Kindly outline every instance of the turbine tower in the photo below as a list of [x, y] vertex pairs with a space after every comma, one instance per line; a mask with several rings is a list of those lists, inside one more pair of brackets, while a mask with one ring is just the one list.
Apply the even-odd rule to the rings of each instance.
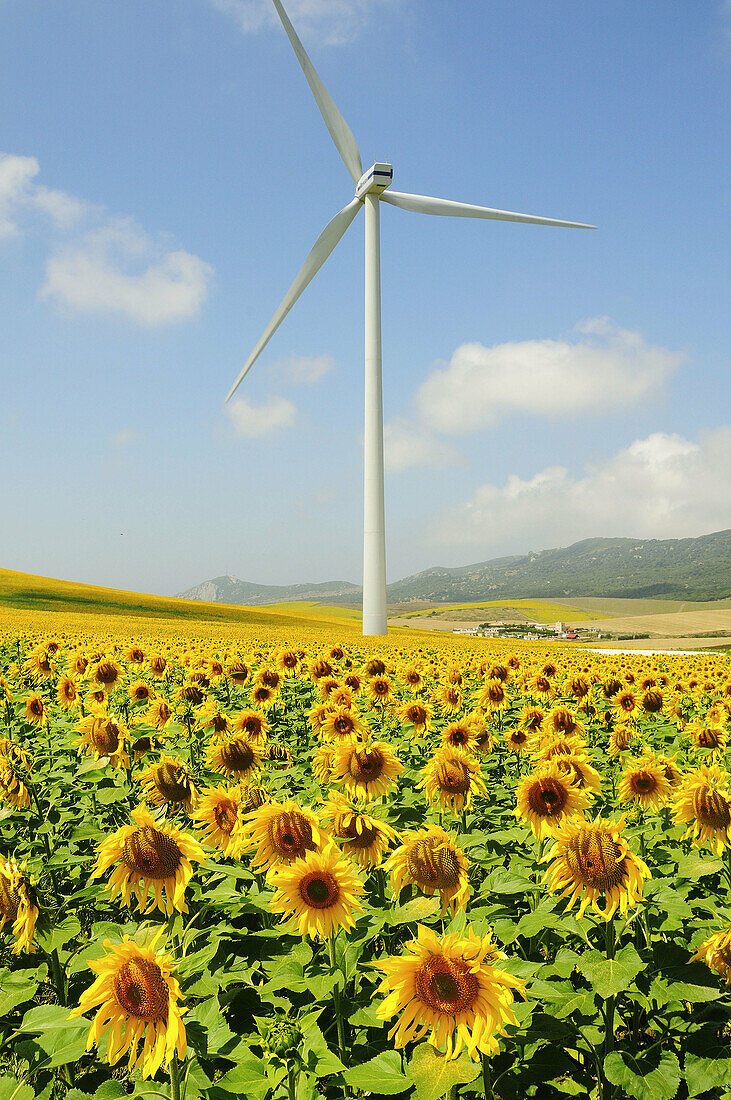
[[365, 207], [365, 363], [363, 608], [362, 635], [385, 635], [387, 630], [383, 429], [380, 266], [380, 202], [421, 214], [509, 221], [561, 227], [590, 229], [596, 226], [501, 210], [425, 196], [389, 191], [394, 174], [391, 164], [376, 162], [364, 173], [355, 137], [320, 79], [294, 29], [280, 0], [272, 0], [334, 143], [356, 186], [354, 198], [329, 222], [316, 241], [284, 298], [237, 377], [226, 398], [227, 403], [287, 314], [339, 242], [361, 208]]

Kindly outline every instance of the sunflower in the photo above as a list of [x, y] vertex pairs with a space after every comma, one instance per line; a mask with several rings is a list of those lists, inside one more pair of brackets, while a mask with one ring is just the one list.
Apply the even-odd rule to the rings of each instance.
[[320, 679], [317, 683], [318, 691], [320, 698], [324, 701], [330, 702], [331, 696], [341, 688], [340, 681], [333, 677], [327, 677]]
[[631, 744], [632, 740], [638, 736], [637, 731], [631, 724], [625, 723], [621, 723], [612, 728], [610, 735], [609, 745], [607, 750], [609, 757], [615, 757], [628, 750]]
[[140, 679], [132, 683], [128, 689], [128, 694], [132, 703], [147, 703], [151, 702], [155, 695], [154, 690], [151, 685], [144, 680]]
[[683, 838], [691, 836], [693, 845], [699, 846], [706, 841], [721, 854], [725, 846], [731, 845], [729, 830], [731, 826], [731, 796], [728, 785], [728, 773], [717, 765], [702, 766], [693, 772], [687, 773], [676, 795], [674, 810], [674, 824], [690, 823]]
[[354, 694], [349, 688], [341, 684], [334, 690], [331, 693], [328, 700], [329, 705], [334, 709], [344, 709], [348, 710], [352, 708], [354, 699]]
[[253, 684], [256, 685], [260, 684], [270, 689], [273, 693], [277, 694], [281, 691], [282, 685], [282, 677], [280, 673], [276, 668], [267, 667], [265, 668], [260, 668], [256, 673], [253, 679]]
[[296, 672], [299, 662], [297, 655], [293, 650], [280, 650], [275, 656], [275, 662], [279, 670], [286, 676], [291, 676]]
[[103, 957], [89, 962], [90, 967], [98, 976], [90, 988], [83, 993], [78, 1006], [69, 1013], [69, 1018], [77, 1017], [98, 1007], [87, 1041], [87, 1051], [94, 1046], [101, 1047], [104, 1034], [108, 1032], [106, 1056], [110, 1065], [114, 1065], [127, 1053], [129, 1072], [139, 1068], [143, 1079], [153, 1077], [162, 1064], [169, 1065], [175, 1053], [182, 1059], [186, 1056], [186, 1034], [179, 1005], [180, 991], [178, 983], [172, 974], [175, 963], [172, 957], [156, 950], [162, 929], [146, 947], [140, 947], [125, 934], [122, 944], [114, 945], [108, 939], [103, 942], [108, 953]]
[[648, 755], [634, 761], [630, 761], [624, 771], [618, 787], [619, 800], [626, 803], [631, 801], [644, 809], [651, 807], [656, 810], [669, 799], [671, 787], [664, 770], [653, 755]]
[[556, 706], [549, 711], [544, 720], [542, 727], [547, 734], [559, 737], [575, 737], [580, 739], [585, 730], [583, 723], [571, 709], [565, 706]]
[[322, 785], [330, 783], [332, 774], [332, 769], [335, 751], [334, 747], [330, 744], [323, 744], [318, 749], [312, 759], [312, 770], [314, 778]]
[[644, 692], [640, 702], [642, 709], [649, 714], [657, 714], [662, 710], [663, 704], [663, 696], [662, 692], [654, 688], [650, 688]]
[[64, 710], [68, 710], [78, 704], [79, 700], [78, 692], [75, 681], [67, 675], [63, 675], [58, 682], [56, 690], [56, 698], [59, 706]]
[[671, 757], [659, 754], [656, 758], [658, 764], [663, 770], [666, 778], [670, 784], [671, 788], [677, 787], [682, 780], [683, 774], [676, 764], [676, 753]]
[[443, 715], [447, 715], [456, 714], [463, 709], [464, 701], [464, 696], [462, 691], [455, 685], [447, 684], [438, 689], [434, 697]]
[[[98, 878], [118, 860], [118, 865], [110, 877], [108, 884], [112, 900], [118, 892], [128, 905], [133, 891], [137, 895], [139, 912], [149, 912], [156, 907], [170, 916], [175, 909], [184, 913], [188, 911], [183, 894], [193, 872], [191, 861], [200, 862], [206, 855], [197, 840], [180, 830], [168, 825], [157, 826], [146, 808], [139, 805], [132, 813], [133, 824], [123, 826], [97, 847], [97, 860], [91, 878]], [[151, 886], [155, 897], [146, 901]]]
[[342, 928], [348, 930], [354, 927], [353, 911], [363, 912], [363, 907], [358, 899], [365, 891], [351, 862], [343, 858], [334, 842], [330, 841], [319, 851], [310, 851], [289, 866], [280, 866], [271, 874], [275, 892], [269, 904], [273, 912], [282, 914], [290, 920], [284, 930], [301, 935], [327, 939]]
[[403, 679], [409, 690], [413, 694], [418, 694], [424, 689], [425, 685], [421, 672], [417, 667], [412, 665], [405, 669], [403, 675]]
[[149, 670], [155, 679], [160, 679], [164, 678], [166, 671], [168, 662], [166, 657], [160, 653], [151, 657], [149, 663]]
[[404, 884], [415, 884], [423, 894], [432, 897], [436, 891], [440, 894], [442, 916], [449, 907], [454, 915], [461, 908], [465, 908], [469, 894], [468, 871], [470, 864], [463, 852], [440, 826], [433, 825], [415, 832], [404, 834], [402, 845], [391, 854], [385, 868], [390, 874], [394, 895], [397, 899]]
[[126, 650], [124, 654], [125, 661], [129, 664], [142, 664], [145, 660], [145, 653], [137, 646], [129, 646]]
[[710, 969], [716, 972], [724, 981], [727, 985], [731, 985], [731, 924], [724, 929], [715, 933], [701, 943], [689, 961], [702, 961]]
[[115, 687], [122, 675], [122, 668], [117, 662], [109, 658], [103, 657], [95, 663], [94, 667], [89, 670], [88, 675], [94, 686], [107, 691]]
[[25, 671], [36, 680], [47, 679], [53, 677], [55, 670], [51, 660], [52, 654], [50, 654], [46, 648], [40, 648], [31, 652], [24, 665]]
[[8, 921], [15, 935], [15, 943], [11, 949], [13, 954], [19, 954], [23, 951], [34, 952], [33, 940], [36, 922], [38, 917], [38, 909], [34, 902], [34, 894], [29, 882], [14, 860], [10, 859], [0, 863], [0, 931]]
[[239, 659], [231, 660], [226, 668], [226, 674], [236, 686], [242, 686], [246, 684], [250, 676], [250, 670], [244, 661]]
[[139, 774], [138, 779], [143, 786], [145, 800], [154, 805], [161, 806], [170, 804], [174, 806], [182, 805], [189, 814], [198, 799], [198, 791], [186, 766], [181, 760], [163, 754], [160, 762], [152, 764], [145, 770]]
[[369, 800], [387, 794], [396, 778], [403, 770], [403, 765], [386, 742], [348, 738], [336, 745], [333, 761], [333, 781], [343, 785], [350, 796], [364, 800]]
[[263, 753], [262, 746], [250, 741], [244, 737], [227, 737], [221, 740], [213, 742], [208, 746], [207, 753], [212, 770], [224, 774], [229, 778], [234, 776], [237, 781], [247, 781], [259, 771]]
[[422, 773], [425, 778], [416, 786], [423, 787], [428, 801], [432, 802], [438, 800], [442, 808], [458, 812], [471, 804], [474, 793], [488, 794], [482, 775], [479, 761], [471, 754], [455, 748], [445, 746], [436, 751]]
[[533, 676], [529, 681], [528, 688], [531, 695], [548, 700], [554, 695], [554, 688], [550, 678], [543, 673], [540, 673]]
[[573, 755], [560, 755], [555, 758], [555, 762], [560, 771], [573, 777], [576, 784], [581, 789], [585, 788], [590, 795], [601, 793], [601, 775], [583, 756]]
[[494, 713], [510, 708], [510, 699], [505, 683], [497, 677], [487, 679], [480, 689], [475, 693], [474, 698], [476, 704], [488, 713]]
[[519, 726], [505, 731], [504, 734], [507, 748], [511, 751], [520, 754], [524, 752], [532, 746], [533, 742], [533, 738], [525, 728]]
[[0, 738], [0, 758], [4, 758], [13, 764], [27, 771], [31, 770], [33, 763], [30, 753], [21, 745], [6, 738]]
[[[623, 916], [642, 898], [643, 879], [650, 877], [650, 872], [645, 863], [631, 852], [621, 833], [623, 819], [617, 822], [599, 818], [592, 822], [568, 821], [558, 829], [556, 843], [542, 861], [552, 861], [543, 879], [550, 893], [560, 890], [559, 898], [570, 895], [564, 911], [569, 911], [582, 894], [578, 912], [579, 919], [589, 905], [608, 922], [619, 908]], [[604, 908], [599, 907], [598, 898], [602, 892], [605, 896]]]
[[327, 713], [320, 727], [320, 736], [335, 742], [342, 738], [352, 737], [357, 738], [363, 738], [366, 734], [366, 729], [358, 714], [348, 709], [341, 708]]
[[423, 736], [430, 730], [433, 717], [433, 709], [425, 703], [413, 701], [407, 701], [399, 707], [397, 713], [399, 718], [405, 723], [408, 723], [414, 726], [413, 733], [414, 736]]
[[450, 723], [443, 728], [441, 735], [442, 744], [471, 753], [475, 751], [477, 736], [476, 728], [466, 719]]
[[371, 703], [386, 706], [395, 702], [390, 678], [384, 674], [374, 676], [368, 683], [367, 688], [367, 698]]
[[320, 813], [324, 821], [331, 824], [335, 839], [341, 843], [343, 851], [364, 868], [380, 867], [384, 854], [390, 843], [398, 839], [398, 834], [391, 826], [373, 817], [359, 813], [340, 792], [331, 791]]
[[429, 1043], [438, 1048], [445, 1046], [447, 1060], [456, 1058], [465, 1046], [472, 1058], [499, 1053], [496, 1035], [505, 1035], [505, 1024], [517, 1026], [518, 1022], [512, 1009], [515, 992], [525, 997], [524, 983], [493, 964], [505, 956], [497, 950], [490, 936], [478, 937], [470, 927], [463, 939], [457, 932], [439, 937], [424, 925], [418, 925], [416, 939], [407, 944], [405, 955], [374, 963], [386, 974], [377, 992], [388, 994], [377, 1010], [378, 1018], [385, 1020], [399, 1012], [403, 1013], [388, 1034], [398, 1048], [421, 1038], [431, 1029]]
[[251, 692], [251, 701], [253, 705], [266, 710], [274, 706], [277, 700], [278, 692], [262, 683], [252, 685]]
[[632, 714], [637, 708], [638, 704], [636, 696], [631, 690], [626, 689], [616, 695], [612, 700], [613, 705], [623, 714], [628, 715]]
[[717, 758], [722, 755], [727, 745], [728, 735], [723, 724], [717, 723], [695, 721], [689, 722], [686, 728], [686, 733], [692, 737], [696, 750], [709, 750], [710, 758]]
[[362, 679], [357, 673], [351, 672], [346, 675], [343, 680], [344, 686], [355, 696], [361, 695], [362, 689]]
[[231, 731], [231, 722], [229, 716], [221, 710], [217, 700], [210, 698], [198, 709], [196, 717], [196, 729], [203, 729], [208, 728], [214, 736], [219, 737]]
[[271, 801], [246, 815], [242, 830], [242, 851], [255, 851], [251, 861], [252, 868], [269, 870], [281, 864], [304, 858], [307, 854], [321, 848], [325, 835], [319, 827], [315, 816], [311, 811], [303, 809], [292, 801], [285, 803]]
[[554, 836], [558, 827], [569, 817], [583, 817], [589, 800], [587, 793], [583, 790], [555, 764], [548, 764], [522, 780], [516, 792], [517, 805], [513, 816], [528, 823], [537, 839]]
[[255, 710], [247, 710], [237, 715], [233, 721], [233, 729], [235, 733], [245, 736], [250, 742], [265, 742], [268, 734], [269, 724], [265, 716]]
[[132, 754], [132, 758], [135, 763], [151, 751], [157, 751], [161, 748], [162, 740], [153, 735], [142, 735], [131, 742], [130, 747]]
[[217, 848], [224, 856], [238, 858], [241, 851], [241, 829], [243, 812], [251, 808], [247, 803], [247, 785], [226, 786], [217, 786], [203, 790], [197, 807], [192, 816], [202, 830], [203, 838], [208, 845]]
[[520, 726], [532, 735], [537, 734], [541, 729], [546, 716], [546, 712], [536, 706], [531, 705], [524, 707], [520, 721]]
[[27, 722], [33, 725], [38, 726], [47, 725], [49, 721], [49, 715], [45, 704], [40, 694], [36, 692], [30, 695], [25, 701], [25, 710], [24, 717]]
[[27, 809], [31, 803], [30, 794], [26, 786], [16, 771], [17, 764], [4, 756], [0, 756], [0, 801], [6, 801], [17, 809]]
[[173, 721], [173, 713], [167, 701], [163, 699], [157, 699], [152, 702], [150, 706], [143, 716], [145, 722], [158, 730], [164, 729]]
[[79, 753], [93, 754], [98, 759], [106, 756], [116, 768], [129, 767], [129, 757], [125, 749], [125, 742], [128, 736], [126, 728], [114, 718], [105, 714], [95, 714], [81, 719], [75, 728], [82, 736], [74, 743]]

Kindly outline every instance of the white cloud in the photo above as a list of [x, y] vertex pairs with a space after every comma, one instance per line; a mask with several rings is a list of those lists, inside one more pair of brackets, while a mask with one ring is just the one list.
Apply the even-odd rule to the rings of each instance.
[[183, 250], [166, 251], [130, 219], [117, 219], [87, 233], [80, 239], [64, 245], [46, 263], [46, 280], [40, 294], [75, 313], [118, 314], [139, 325], [150, 326], [174, 323], [197, 316], [208, 291], [208, 285], [213, 273], [212, 267], [197, 257]]
[[459, 464], [461, 460], [460, 452], [450, 444], [438, 439], [432, 432], [420, 425], [403, 418], [399, 418], [384, 426], [384, 438], [385, 462], [387, 469], [399, 473], [405, 469], [423, 467], [440, 469]]
[[293, 355], [273, 365], [280, 369], [288, 380], [297, 384], [314, 385], [326, 374], [332, 371], [336, 365], [334, 359], [328, 355], [313, 356], [309, 357]]
[[583, 477], [574, 477], [562, 466], [547, 467], [525, 481], [512, 474], [502, 486], [487, 483], [477, 489], [470, 500], [441, 517], [432, 528], [431, 540], [442, 545], [474, 545], [482, 557], [511, 550], [565, 546], [584, 538], [603, 536], [654, 538], [691, 537], [731, 526], [731, 425], [700, 433], [697, 443], [676, 434], [655, 433], [618, 452], [602, 466], [588, 469]]
[[434, 370], [416, 392], [417, 411], [425, 423], [443, 433], [460, 434], [489, 427], [510, 414], [519, 413], [547, 416], [569, 416], [584, 413], [604, 413], [650, 398], [685, 360], [685, 354], [646, 344], [641, 335], [614, 327], [607, 318], [595, 318], [576, 327], [581, 338], [573, 340], [530, 340], [487, 347], [476, 342], [458, 346], [447, 366]]
[[[287, 0], [286, 9], [298, 33], [302, 37], [329, 45], [338, 45], [352, 40], [367, 26], [375, 9], [392, 0]], [[271, 26], [282, 26], [270, 0], [209, 0], [216, 10], [233, 18], [243, 33], [256, 33]]]
[[289, 401], [280, 397], [273, 397], [267, 402], [259, 405], [244, 398], [233, 399], [226, 407], [226, 411], [237, 433], [247, 438], [259, 438], [277, 429], [292, 426], [296, 417], [296, 407]]
[[115, 314], [142, 326], [169, 324], [196, 317], [207, 294], [214, 268], [194, 255], [151, 237], [130, 218], [113, 218], [102, 209], [68, 194], [33, 182], [41, 169], [36, 158], [0, 153], [0, 240], [18, 236], [39, 217], [54, 230], [48, 242], [50, 253], [40, 297], [51, 299], [70, 312]]
[[73, 225], [84, 213], [87, 208], [84, 204], [63, 192], [53, 190], [32, 183], [41, 168], [36, 158], [0, 153], [0, 239], [19, 236], [21, 232], [21, 223], [34, 214], [39, 212], [49, 216], [55, 227], [64, 228]]

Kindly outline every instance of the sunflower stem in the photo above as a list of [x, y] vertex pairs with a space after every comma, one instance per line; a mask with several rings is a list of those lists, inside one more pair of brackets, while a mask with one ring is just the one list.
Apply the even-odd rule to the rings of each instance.
[[[615, 996], [611, 996], [606, 1000], [605, 1021], [605, 1032], [604, 1055], [605, 1059], [613, 1049], [614, 1033]], [[614, 920], [606, 921], [605, 930], [605, 952], [608, 959], [614, 959], [616, 943]]]
[[288, 1069], [288, 1092], [289, 1100], [296, 1100], [296, 1081], [294, 1065], [290, 1063]]
[[[345, 1053], [344, 1022], [342, 1012], [341, 991], [338, 983], [333, 987], [333, 1000], [334, 1004], [337, 1028], [338, 1044], [339, 1055], [341, 1062], [345, 1063]], [[335, 935], [332, 933], [328, 940], [329, 956], [332, 974], [335, 975], [336, 971], [335, 944]]]
[[174, 1054], [170, 1065], [170, 1073], [171, 1091], [170, 1089], [171, 1100], [180, 1100], [181, 1096], [180, 1079], [180, 1066], [177, 1054]]
[[483, 1053], [481, 1054], [482, 1070], [482, 1076], [484, 1096], [485, 1100], [492, 1100], [494, 1094], [493, 1093], [491, 1082], [491, 1074], [487, 1055]]

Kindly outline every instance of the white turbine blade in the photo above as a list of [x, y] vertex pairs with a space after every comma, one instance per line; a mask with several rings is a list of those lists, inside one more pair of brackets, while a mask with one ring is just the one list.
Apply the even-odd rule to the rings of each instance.
[[350, 203], [334, 216], [317, 239], [291, 286], [225, 398], [227, 403], [289, 311], [327, 259], [352, 222], [363, 203], [358, 199], [353, 199]]
[[390, 190], [382, 193], [380, 199], [397, 207], [413, 212], [425, 214], [498, 220], [564, 227], [595, 229], [596, 226], [495, 209], [431, 197], [395, 192]]
[[363, 173], [361, 158], [355, 139], [345, 120], [321, 81], [291, 23], [280, 1], [272, 0], [305, 75], [329, 132], [354, 182], [358, 183]]

